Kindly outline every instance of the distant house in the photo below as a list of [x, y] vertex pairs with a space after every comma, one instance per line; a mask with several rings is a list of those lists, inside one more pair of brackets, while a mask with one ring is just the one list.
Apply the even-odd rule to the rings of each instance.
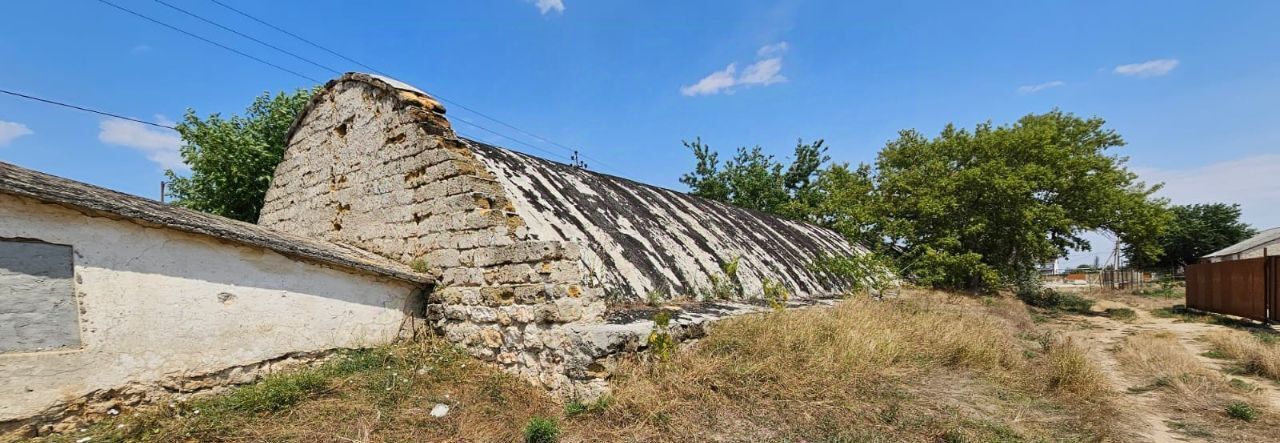
[[1059, 260], [1055, 260], [1048, 262], [1039, 264], [1039, 270], [1042, 275], [1057, 275], [1061, 273], [1064, 269], [1059, 266]]
[[1212, 263], [1262, 257], [1280, 255], [1280, 227], [1265, 230], [1248, 239], [1202, 257], [1201, 261]]

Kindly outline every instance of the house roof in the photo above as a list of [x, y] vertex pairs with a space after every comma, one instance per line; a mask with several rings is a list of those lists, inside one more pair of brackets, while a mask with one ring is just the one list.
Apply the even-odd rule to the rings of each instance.
[[1204, 258], [1223, 256], [1241, 253], [1269, 244], [1280, 241], [1280, 226], [1262, 231], [1256, 235], [1226, 248], [1214, 252], [1203, 257]]
[[429, 275], [413, 272], [408, 266], [360, 249], [280, 232], [256, 225], [174, 206], [47, 174], [0, 162], [0, 193], [24, 197], [68, 207], [82, 212], [130, 221], [147, 226], [159, 227], [212, 237], [239, 244], [267, 249], [287, 256], [420, 284], [426, 284], [435, 282]]

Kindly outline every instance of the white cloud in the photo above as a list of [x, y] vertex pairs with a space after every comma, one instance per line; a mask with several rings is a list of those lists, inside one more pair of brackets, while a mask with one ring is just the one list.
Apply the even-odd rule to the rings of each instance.
[[782, 59], [781, 55], [787, 51], [788, 45], [785, 41], [761, 47], [757, 52], [758, 60], [743, 69], [741, 75], [737, 75], [737, 63], [731, 63], [722, 70], [711, 73], [694, 84], [680, 87], [681, 93], [686, 96], [711, 95], [722, 93], [732, 93], [737, 87], [764, 86], [788, 81], [786, 77], [781, 75], [782, 65]]
[[783, 41], [778, 43], [764, 46], [758, 49], [757, 56], [762, 58], [775, 56], [776, 55], [781, 55], [789, 49], [789, 46], [787, 42]]
[[1061, 81], [1052, 81], [1033, 85], [1024, 85], [1017, 88], [1017, 93], [1021, 95], [1026, 95], [1033, 94], [1046, 89], [1057, 87], [1065, 85], [1065, 82]]
[[736, 83], [735, 74], [737, 64], [731, 63], [724, 70], [713, 72], [692, 85], [681, 87], [681, 93], [686, 96], [705, 95], [717, 94], [722, 91], [732, 88]]
[[1176, 59], [1157, 59], [1139, 63], [1120, 65], [1115, 67], [1113, 71], [1115, 74], [1140, 77], [1149, 77], [1162, 76], [1167, 74], [1178, 66], [1180, 62]]
[[758, 61], [744, 69], [742, 76], [738, 80], [738, 84], [745, 85], [769, 85], [786, 81], [786, 77], [780, 74], [782, 67], [782, 59], [778, 57]]
[[1267, 228], [1280, 226], [1280, 189], [1280, 154], [1263, 154], [1186, 169], [1132, 168], [1147, 183], [1164, 182], [1164, 188], [1157, 194], [1171, 199], [1173, 204], [1210, 203], [1216, 202], [1239, 203], [1242, 208], [1242, 219], [1258, 228]]
[[539, 10], [541, 14], [545, 15], [553, 11], [560, 13], [564, 13], [565, 7], [562, 0], [531, 0]]
[[[128, 147], [142, 152], [153, 162], [166, 169], [183, 170], [187, 168], [182, 161], [179, 151], [182, 141], [178, 133], [172, 130], [156, 128], [136, 122], [119, 119], [108, 119], [101, 122], [98, 138], [101, 142], [109, 144]], [[157, 122], [161, 124], [172, 125], [171, 121], [158, 115]]]
[[33, 132], [26, 125], [19, 123], [0, 120], [0, 146], [6, 146], [14, 140], [23, 136], [33, 134]]

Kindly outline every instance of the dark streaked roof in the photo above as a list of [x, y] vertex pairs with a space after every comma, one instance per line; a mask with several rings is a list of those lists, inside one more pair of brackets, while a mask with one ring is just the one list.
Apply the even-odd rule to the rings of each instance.
[[1262, 231], [1256, 235], [1226, 248], [1216, 251], [1205, 256], [1203, 258], [1217, 257], [1231, 255], [1241, 253], [1275, 242], [1280, 241], [1280, 226]]
[[68, 207], [81, 211], [142, 224], [208, 236], [239, 244], [268, 249], [283, 255], [421, 284], [432, 283], [433, 279], [428, 275], [413, 272], [405, 265], [360, 249], [280, 232], [256, 225], [174, 206], [39, 172], [0, 162], [0, 193], [24, 197]]

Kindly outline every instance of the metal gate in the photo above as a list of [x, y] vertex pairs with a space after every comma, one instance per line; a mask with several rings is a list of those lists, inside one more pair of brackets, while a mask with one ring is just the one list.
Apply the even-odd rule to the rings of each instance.
[[1276, 311], [1277, 296], [1280, 291], [1280, 257], [1262, 257], [1257, 258], [1191, 265], [1187, 267], [1187, 307], [1196, 309], [1237, 316], [1262, 321], [1275, 321], [1280, 317]]

